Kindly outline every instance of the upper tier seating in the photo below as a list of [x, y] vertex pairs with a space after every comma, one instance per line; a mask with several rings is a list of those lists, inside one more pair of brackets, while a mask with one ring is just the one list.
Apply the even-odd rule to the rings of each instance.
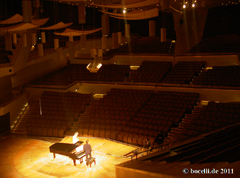
[[172, 65], [172, 63], [171, 62], [153, 61], [143, 61], [139, 69], [137, 70], [132, 70], [130, 76], [130, 80], [132, 80], [134, 82], [143, 82], [156, 83], [162, 80], [165, 76], [167, 72], [171, 69]]
[[190, 84], [190, 83], [194, 77], [194, 76], [198, 76], [203, 67], [205, 67], [206, 63], [205, 61], [181, 61], [172, 67], [172, 68], [169, 73], [167, 73], [166, 77], [160, 82], [162, 83], [166, 83], [183, 84]]
[[214, 66], [213, 69], [210, 69], [206, 71], [204, 71], [198, 76], [194, 78], [193, 84], [198, 85], [206, 85], [215, 86], [234, 87], [239, 87], [240, 85], [240, 66], [236, 65], [234, 66]]
[[114, 54], [127, 54], [131, 53], [142, 54], [173, 54], [175, 46], [175, 43], [171, 43], [171, 41], [165, 42], [161, 42], [161, 38], [159, 37], [143, 37], [139, 39], [133, 39], [129, 44], [125, 44], [119, 47], [119, 49], [115, 49], [107, 51], [102, 55], [105, 57], [109, 57]]
[[103, 65], [99, 70], [97, 73], [90, 73], [86, 68], [86, 64], [70, 64], [70, 65], [48, 74], [32, 82], [31, 83], [31, 84], [42, 85], [68, 85], [76, 81], [98, 81], [119, 82], [124, 82], [126, 76], [128, 76], [130, 70], [129, 66], [125, 65]]
[[70, 129], [74, 120], [77, 120], [81, 112], [84, 112], [86, 105], [90, 105], [90, 94], [68, 93], [62, 93], [56, 92], [44, 91], [39, 100], [30, 100], [28, 109], [25, 114], [23, 118], [27, 118], [28, 122], [27, 123], [27, 135], [50, 136], [63, 137], [67, 129]]
[[207, 38], [203, 39], [200, 43], [193, 47], [189, 52], [190, 53], [239, 53], [240, 45], [240, 37], [236, 35], [226, 35], [224, 36], [217, 36], [213, 38]]

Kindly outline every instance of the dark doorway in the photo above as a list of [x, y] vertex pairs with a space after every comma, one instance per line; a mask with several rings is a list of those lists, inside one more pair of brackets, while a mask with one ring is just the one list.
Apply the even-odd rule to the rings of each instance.
[[0, 116], [0, 135], [6, 132], [9, 132], [10, 130], [10, 113], [8, 113], [2, 116]]

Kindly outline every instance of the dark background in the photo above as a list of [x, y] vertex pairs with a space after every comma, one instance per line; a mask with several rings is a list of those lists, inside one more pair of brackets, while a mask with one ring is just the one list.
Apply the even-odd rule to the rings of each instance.
[[[238, 4], [236, 5], [232, 5], [216, 7], [209, 9], [208, 15], [205, 27], [203, 38], [208, 37], [213, 37], [217, 35], [222, 35], [235, 34], [240, 35], [240, 27], [239, 23], [240, 15], [240, 5]], [[73, 6], [71, 5], [58, 3], [50, 1], [41, 1], [41, 7], [39, 11], [40, 18], [50, 17], [49, 21], [43, 26], [48, 26], [52, 25], [61, 21], [65, 23], [74, 22], [73, 26], [70, 28], [82, 29], [81, 25], [78, 24], [77, 6]], [[171, 13], [166, 13], [159, 12], [159, 16], [152, 19], [156, 20], [156, 36], [160, 36], [160, 30], [163, 26], [167, 28], [167, 39], [175, 39], [175, 34], [172, 15]], [[6, 19], [12, 16], [17, 13], [22, 14], [21, 1], [9, 0], [0, 0], [0, 20]], [[101, 26], [101, 12], [99, 12], [97, 8], [90, 8], [86, 7], [86, 25], [85, 23], [82, 28], [87, 29], [100, 28]], [[131, 32], [137, 34], [141, 36], [148, 36], [148, 22], [150, 19], [145, 20], [136, 20], [126, 22], [130, 24]], [[125, 21], [116, 19], [110, 17], [110, 34], [114, 32], [120, 31], [124, 32], [124, 27]]]

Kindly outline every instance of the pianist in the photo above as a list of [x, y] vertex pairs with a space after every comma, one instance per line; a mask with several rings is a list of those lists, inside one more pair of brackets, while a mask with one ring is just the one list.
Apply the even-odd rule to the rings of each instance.
[[90, 141], [88, 140], [86, 140], [86, 144], [83, 145], [83, 150], [85, 151], [86, 159], [91, 158], [91, 153], [92, 151], [91, 146], [88, 142]]

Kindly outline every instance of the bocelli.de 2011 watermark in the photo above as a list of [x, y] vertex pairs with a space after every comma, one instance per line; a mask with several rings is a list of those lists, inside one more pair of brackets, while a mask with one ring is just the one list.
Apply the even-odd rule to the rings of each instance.
[[199, 169], [195, 169], [189, 168], [191, 169], [185, 168], [181, 171], [185, 174], [189, 174], [187, 173], [194, 174], [234, 174], [234, 172], [233, 168], [223, 168], [217, 169], [213, 168], [211, 169], [207, 168]]

